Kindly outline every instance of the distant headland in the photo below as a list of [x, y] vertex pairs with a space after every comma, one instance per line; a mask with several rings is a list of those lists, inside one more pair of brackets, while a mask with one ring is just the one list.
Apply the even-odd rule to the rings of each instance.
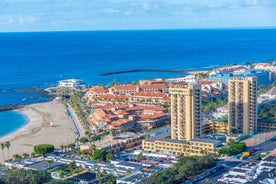
[[206, 72], [210, 70], [205, 69], [207, 70], [190, 70], [174, 69], [134, 69], [132, 70], [124, 70], [120, 71], [110, 72], [101, 73], [100, 75], [102, 76], [106, 76], [119, 74], [128, 73], [145, 72], [162, 72], [179, 73], [188, 73], [193, 72], [191, 73], [198, 72]]

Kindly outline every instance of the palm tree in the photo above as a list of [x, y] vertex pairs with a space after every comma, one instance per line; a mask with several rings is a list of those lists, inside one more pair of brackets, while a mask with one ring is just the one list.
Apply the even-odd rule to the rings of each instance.
[[114, 176], [110, 176], [108, 180], [108, 184], [116, 184], [116, 178]]
[[8, 160], [10, 158], [9, 155], [9, 149], [11, 145], [9, 141], [8, 140], [5, 144], [6, 148], [7, 146], [8, 152]]
[[13, 160], [16, 161], [20, 160], [22, 157], [20, 155], [16, 154], [14, 155], [13, 156]]
[[2, 150], [3, 162], [5, 159], [4, 151], [5, 147], [5, 143], [1, 143], [1, 148]]
[[45, 161], [48, 166], [49, 169], [50, 167], [53, 162], [52, 160], [45, 160]]
[[64, 149], [64, 145], [59, 146], [61, 147], [63, 153]]
[[30, 155], [28, 153], [24, 153], [22, 154], [23, 158], [28, 158]]
[[100, 171], [98, 169], [96, 176], [97, 180], [98, 178], [99, 184], [103, 183], [101, 181], [101, 179], [102, 175]]
[[75, 164], [75, 160], [74, 162], [70, 162], [68, 166], [68, 167], [72, 172], [74, 170], [76, 162]]

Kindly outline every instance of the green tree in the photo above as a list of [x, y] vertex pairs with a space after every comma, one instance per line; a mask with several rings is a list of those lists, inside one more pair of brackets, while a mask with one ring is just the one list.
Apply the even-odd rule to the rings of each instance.
[[8, 160], [10, 158], [9, 155], [9, 149], [11, 145], [9, 141], [8, 140], [5, 144], [5, 145], [8, 150]]
[[137, 158], [140, 162], [143, 158], [143, 154], [141, 152], [140, 154], [138, 154]]
[[30, 157], [30, 154], [26, 153], [24, 153], [22, 154], [23, 158], [27, 158]]
[[62, 150], [63, 153], [64, 151], [64, 145], [60, 145], [60, 147]]
[[59, 177], [62, 178], [63, 178], [64, 174], [64, 172], [60, 169], [58, 173]]
[[71, 143], [67, 145], [69, 149], [73, 150], [74, 148], [75, 150], [75, 144], [73, 143]]
[[70, 162], [68, 166], [68, 167], [72, 173], [72, 171], [73, 171], [76, 165], [76, 163], [74, 162]]
[[13, 159], [14, 161], [18, 161], [23, 158], [19, 155], [17, 154], [16, 154], [14, 156], [13, 154]]
[[89, 140], [85, 137], [82, 137], [82, 139], [81, 137], [79, 141], [84, 144], [85, 143], [89, 142], [87, 141]]
[[113, 155], [110, 153], [109, 152], [106, 156], [106, 161], [110, 161], [114, 159]]
[[32, 159], [33, 158], [34, 158], [36, 154], [33, 152], [31, 154]]
[[96, 174], [96, 178], [98, 179], [99, 184], [103, 183], [102, 182], [101, 179], [102, 175], [99, 169]]
[[70, 181], [64, 180], [52, 180], [50, 181], [44, 184], [73, 184], [75, 183]]
[[52, 160], [45, 160], [46, 164], [47, 164], [48, 168], [50, 168], [53, 162]]
[[54, 145], [48, 144], [41, 144], [34, 146], [34, 152], [39, 155], [45, 156], [46, 154], [51, 153], [54, 151]]
[[16, 184], [40, 184], [45, 183], [51, 180], [50, 174], [46, 172], [42, 171], [27, 170], [21, 169], [11, 169], [5, 171], [5, 180], [4, 178], [5, 183]]
[[103, 149], [99, 150], [96, 149], [92, 154], [91, 158], [92, 160], [101, 161], [105, 161], [107, 153], [106, 150]]
[[116, 180], [115, 176], [111, 175], [107, 177], [109, 178], [108, 179], [107, 183], [110, 184], [116, 184]]
[[5, 159], [4, 151], [5, 147], [5, 143], [1, 143], [1, 148], [2, 152], [3, 162]]
[[210, 168], [216, 165], [216, 158], [211, 155], [205, 155], [207, 156], [198, 157], [200, 156], [184, 157], [180, 158], [177, 162], [172, 168], [165, 170], [161, 172], [152, 174], [149, 178], [142, 180], [142, 182], [140, 183], [155, 184], [169, 184], [173, 183], [176, 184], [181, 183], [199, 174], [205, 170]]

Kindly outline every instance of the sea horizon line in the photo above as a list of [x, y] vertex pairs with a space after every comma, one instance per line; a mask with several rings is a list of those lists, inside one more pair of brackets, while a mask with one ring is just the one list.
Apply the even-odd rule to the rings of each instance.
[[0, 31], [0, 34], [11, 33], [54, 33], [73, 32], [126, 32], [143, 31], [147, 32], [154, 31], [199, 31], [218, 30], [262, 30], [271, 30], [276, 29], [276, 26], [266, 26], [262, 27], [212, 27], [206, 28], [202, 27], [194, 28], [159, 28], [141, 29], [97, 29], [93, 30], [87, 29], [81, 30], [83, 29], [77, 30], [45, 30], [27, 31]]

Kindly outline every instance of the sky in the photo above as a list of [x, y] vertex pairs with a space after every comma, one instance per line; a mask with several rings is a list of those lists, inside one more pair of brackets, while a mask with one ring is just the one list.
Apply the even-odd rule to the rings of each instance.
[[141, 29], [179, 29], [202, 28], [251, 28], [276, 27], [276, 0], [0, 0], [0, 32], [15, 32], [38, 31], [53, 31], [76, 30], [118, 30]]

